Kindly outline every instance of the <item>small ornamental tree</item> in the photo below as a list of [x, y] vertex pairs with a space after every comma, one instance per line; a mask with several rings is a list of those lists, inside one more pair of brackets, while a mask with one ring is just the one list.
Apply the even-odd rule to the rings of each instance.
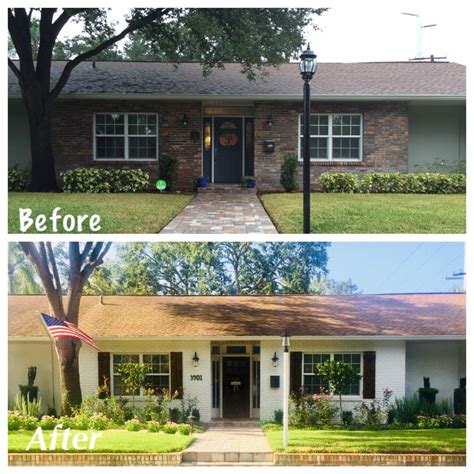
[[123, 363], [118, 366], [118, 372], [121, 376], [125, 391], [127, 394], [132, 396], [132, 404], [133, 410], [135, 407], [134, 403], [135, 401], [135, 396], [139, 394], [140, 388], [145, 387], [146, 379], [147, 374], [150, 372], [150, 366], [146, 364], [134, 363]]
[[326, 380], [330, 387], [330, 390], [339, 396], [339, 404], [341, 420], [342, 421], [343, 414], [342, 401], [342, 394], [350, 385], [359, 381], [361, 377], [353, 367], [349, 364], [341, 361], [333, 360], [329, 360], [315, 365], [315, 373]]

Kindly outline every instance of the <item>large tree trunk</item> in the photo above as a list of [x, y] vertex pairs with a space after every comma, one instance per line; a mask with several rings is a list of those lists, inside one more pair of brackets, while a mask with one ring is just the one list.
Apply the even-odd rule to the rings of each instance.
[[29, 188], [30, 191], [36, 192], [57, 191], [58, 189], [52, 143], [51, 128], [51, 115], [49, 109], [43, 110], [39, 107], [29, 105], [27, 108], [29, 119], [31, 154], [31, 178]]
[[79, 364], [79, 353], [81, 346], [81, 342], [76, 339], [57, 339], [55, 345], [59, 363], [61, 394], [63, 414], [70, 415], [73, 408], [81, 405], [82, 401], [82, 397], [80, 381]]

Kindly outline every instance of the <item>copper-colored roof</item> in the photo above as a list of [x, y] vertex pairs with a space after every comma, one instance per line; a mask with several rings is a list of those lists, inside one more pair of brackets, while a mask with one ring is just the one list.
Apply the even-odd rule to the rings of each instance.
[[[215, 68], [205, 77], [200, 63], [181, 63], [177, 68], [174, 63], [156, 62], [103, 61], [95, 61], [95, 67], [88, 61], [80, 64], [74, 69], [62, 95], [111, 95], [141, 94], [160, 96], [203, 96], [293, 97], [298, 100], [302, 98], [302, 84], [297, 63], [285, 63], [276, 68], [266, 67], [264, 77], [251, 81], [241, 72], [242, 66], [237, 63], [225, 63], [223, 69]], [[327, 97], [400, 97], [435, 97], [466, 98], [466, 67], [460, 64], [447, 62], [367, 62], [363, 63], [321, 63], [312, 84], [312, 96], [321, 100]], [[52, 65], [52, 84], [56, 82], [65, 65], [65, 61], [54, 61]], [[9, 70], [9, 92], [16, 95], [20, 92], [17, 78]]]
[[[465, 336], [465, 294], [395, 294], [390, 295], [322, 296], [189, 296], [183, 297], [161, 296], [105, 296], [101, 305], [99, 296], [82, 297], [79, 326], [92, 337], [157, 337], [280, 336], [285, 325], [293, 336]], [[9, 336], [38, 337], [47, 335], [37, 316], [38, 311], [49, 312], [45, 296], [9, 296]]]

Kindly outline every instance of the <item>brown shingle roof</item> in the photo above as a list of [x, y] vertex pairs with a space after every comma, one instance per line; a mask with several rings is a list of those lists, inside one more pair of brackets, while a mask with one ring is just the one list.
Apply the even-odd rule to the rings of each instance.
[[[96, 68], [92, 67], [91, 62], [81, 63], [73, 72], [65, 88], [63, 93], [75, 95], [88, 94], [102, 95], [111, 94], [152, 94], [162, 96], [216, 96], [283, 97], [300, 99], [302, 95], [302, 83], [298, 70], [298, 65], [294, 63], [281, 64], [277, 69], [270, 67], [266, 69], [268, 75], [263, 79], [249, 81], [241, 72], [241, 66], [237, 63], [226, 63], [224, 69], [215, 69], [204, 78], [201, 65], [197, 63], [182, 63], [177, 67], [172, 63], [149, 62], [96, 61]], [[312, 82], [312, 98], [337, 97], [407, 97], [452, 97], [463, 98], [466, 94], [466, 67], [457, 63], [439, 62], [430, 63], [420, 62], [376, 62], [372, 63], [323, 63], [319, 65], [317, 73]], [[9, 93], [19, 93], [18, 80], [9, 70]], [[66, 62], [54, 61], [52, 69], [53, 85]]]
[[[106, 296], [102, 305], [98, 296], [87, 296], [82, 298], [79, 324], [82, 329], [93, 337], [182, 337], [186, 336], [207, 337], [230, 336], [280, 336], [284, 326], [295, 336], [465, 336], [465, 294], [395, 294], [391, 295], [324, 296], [191, 296], [183, 297], [161, 296]], [[34, 337], [45, 336], [45, 331], [36, 315], [37, 311], [48, 312], [48, 305], [45, 296], [9, 296], [9, 336]]]

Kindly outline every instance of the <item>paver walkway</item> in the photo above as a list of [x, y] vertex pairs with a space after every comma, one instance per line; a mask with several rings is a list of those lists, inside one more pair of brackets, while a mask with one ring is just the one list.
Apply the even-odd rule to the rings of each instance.
[[167, 226], [162, 229], [161, 233], [208, 233], [212, 234], [217, 233], [241, 234], [252, 233], [267, 233], [272, 234], [277, 233], [276, 229], [256, 195], [245, 190], [229, 192], [210, 191], [200, 192]]
[[196, 440], [183, 453], [183, 462], [208, 463], [269, 463], [273, 462], [273, 453], [260, 426], [256, 423], [245, 426], [210, 426], [206, 432], [195, 434]]

